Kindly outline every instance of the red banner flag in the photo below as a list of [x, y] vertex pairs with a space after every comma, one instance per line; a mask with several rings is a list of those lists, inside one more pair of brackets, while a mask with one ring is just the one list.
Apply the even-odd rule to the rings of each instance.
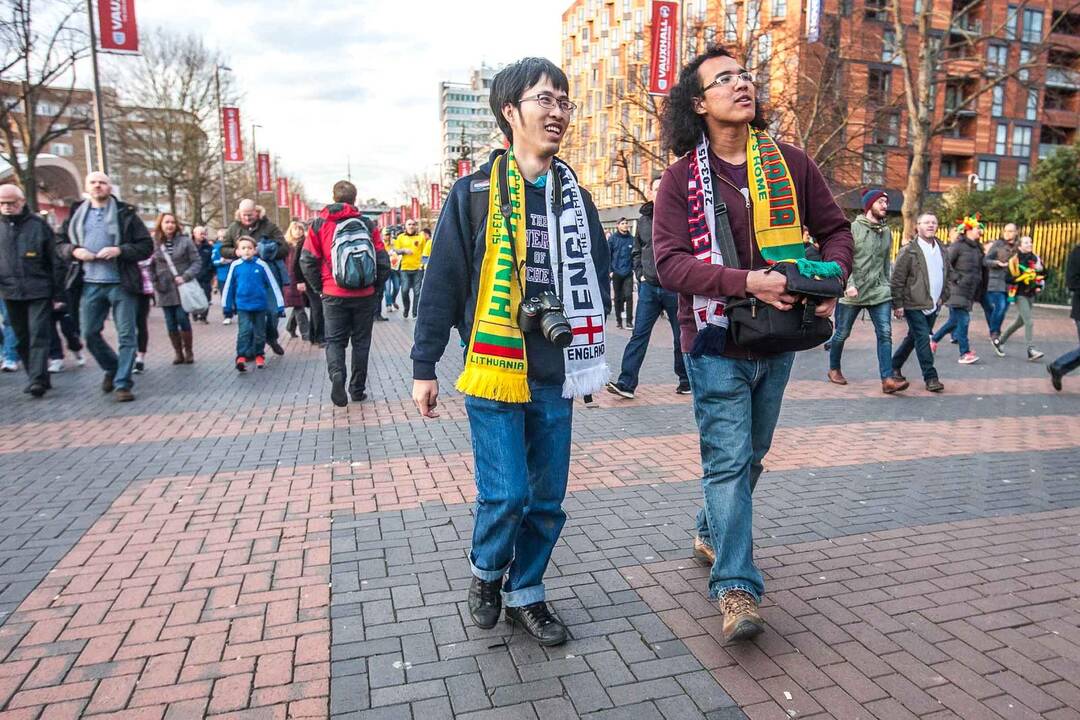
[[398, 225], [397, 216], [397, 208], [393, 208], [389, 211], [390, 217], [390, 225]]
[[431, 195], [429, 207], [430, 207], [432, 212], [437, 213], [441, 210], [441, 189], [439, 183], [431, 183]]
[[409, 219], [410, 219], [407, 206], [403, 204], [400, 208], [400, 216], [403, 223]]
[[472, 164], [470, 160], [464, 159], [459, 160], [457, 165], [458, 173], [458, 177], [464, 177], [472, 173]]
[[271, 179], [270, 155], [266, 153], [259, 153], [257, 166], [258, 172], [258, 192], [271, 192], [272, 188]]
[[244, 161], [240, 125], [239, 109], [234, 107], [223, 107], [222, 112], [222, 118], [224, 137], [224, 153], [226, 162], [239, 163]]
[[421, 214], [421, 208], [419, 199], [415, 197], [411, 197], [411, 208], [412, 218], [419, 221]]
[[138, 35], [135, 14], [135, 0], [99, 0], [98, 5], [99, 32], [98, 41], [99, 49], [106, 52], [138, 54], [139, 50]]
[[674, 82], [677, 71], [677, 47], [679, 28], [678, 3], [664, 0], [654, 0], [652, 7], [651, 36], [651, 56], [648, 92], [655, 95], [668, 95]]
[[287, 208], [289, 203], [288, 179], [279, 177], [277, 180], [277, 206], [280, 208]]

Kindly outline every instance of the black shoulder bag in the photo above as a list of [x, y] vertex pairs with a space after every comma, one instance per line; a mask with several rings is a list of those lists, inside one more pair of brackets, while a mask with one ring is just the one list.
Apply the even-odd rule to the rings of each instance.
[[[798, 297], [791, 310], [783, 311], [754, 297], [737, 300], [726, 305], [725, 314], [728, 319], [731, 338], [738, 346], [752, 353], [773, 354], [811, 349], [827, 341], [833, 333], [832, 319], [815, 316], [815, 309], [821, 300], [841, 297], [844, 289], [841, 278], [826, 278], [806, 277], [800, 273], [796, 264], [783, 262], [771, 266], [765, 271], [785, 274], [788, 293]], [[720, 250], [726, 264], [737, 268], [738, 257], [727, 216], [727, 209], [725, 203], [716, 203], [715, 227]]]

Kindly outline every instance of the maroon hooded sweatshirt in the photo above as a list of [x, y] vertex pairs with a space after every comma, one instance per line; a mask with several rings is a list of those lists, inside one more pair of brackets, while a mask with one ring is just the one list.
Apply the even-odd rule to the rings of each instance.
[[[665, 170], [655, 201], [653, 239], [657, 271], [662, 286], [679, 294], [678, 318], [681, 331], [681, 349], [690, 352], [697, 331], [692, 309], [694, 296], [746, 298], [746, 277], [749, 271], [767, 267], [754, 238], [750, 202], [739, 189], [747, 187], [746, 164], [735, 166], [724, 162], [710, 152], [715, 200], [727, 204], [729, 222], [739, 258], [739, 266], [744, 269], [712, 266], [695, 258], [689, 236], [687, 195], [689, 156], [684, 156]], [[853, 260], [853, 242], [849, 222], [835, 201], [818, 167], [802, 150], [788, 144], [777, 142], [793, 178], [801, 221], [820, 245], [823, 260], [839, 262], [846, 278], [850, 274]], [[750, 354], [735, 344], [732, 335], [728, 334], [724, 357], [749, 358]]]

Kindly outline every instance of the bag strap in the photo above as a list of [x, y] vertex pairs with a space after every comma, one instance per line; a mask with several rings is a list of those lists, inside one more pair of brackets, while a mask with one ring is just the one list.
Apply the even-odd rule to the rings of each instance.
[[739, 258], [729, 222], [726, 203], [718, 202], [715, 205], [715, 229], [717, 242], [726, 267], [742, 269], [739, 263]]
[[160, 253], [165, 259], [167, 263], [170, 270], [174, 277], [180, 277], [180, 275], [176, 269], [173, 261], [169, 254], [165, 252], [164, 243], [159, 249]]

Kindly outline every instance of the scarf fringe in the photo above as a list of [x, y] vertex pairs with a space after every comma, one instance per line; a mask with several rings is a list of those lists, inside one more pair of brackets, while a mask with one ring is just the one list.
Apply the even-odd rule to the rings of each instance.
[[722, 354], [726, 346], [727, 326], [708, 324], [697, 332], [689, 354], [696, 358], [704, 356], [718, 356]]
[[573, 372], [566, 372], [561, 397], [569, 399], [579, 395], [595, 394], [605, 387], [610, 378], [610, 370], [606, 363], [586, 368]]
[[482, 370], [476, 367], [468, 367], [459, 377], [455, 386], [458, 391], [467, 395], [508, 403], [525, 403], [531, 401], [531, 393], [526, 376], [522, 375], [501, 373]]

